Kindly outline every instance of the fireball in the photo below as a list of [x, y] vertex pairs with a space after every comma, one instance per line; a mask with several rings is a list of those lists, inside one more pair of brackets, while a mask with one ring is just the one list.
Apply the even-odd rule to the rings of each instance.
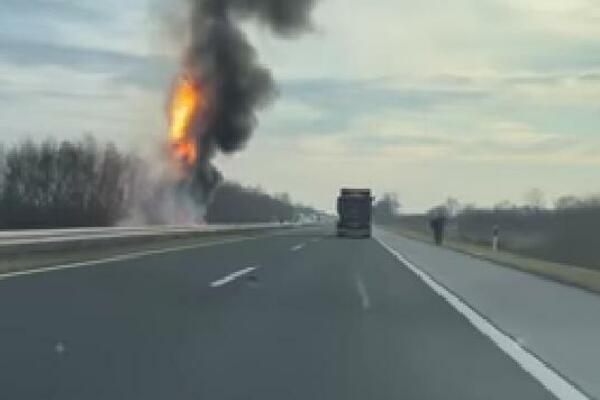
[[205, 107], [206, 101], [203, 91], [199, 84], [195, 82], [190, 78], [185, 76], [180, 76], [174, 86], [169, 109], [169, 142], [171, 151], [171, 155], [177, 162], [182, 163], [184, 167], [190, 167], [194, 165], [198, 158], [198, 143], [193, 131], [193, 126], [197, 119]]

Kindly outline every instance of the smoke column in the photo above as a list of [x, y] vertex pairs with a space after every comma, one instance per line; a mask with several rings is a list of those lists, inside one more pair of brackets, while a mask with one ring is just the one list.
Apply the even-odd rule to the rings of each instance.
[[182, 74], [202, 88], [207, 98], [205, 110], [193, 119], [189, 133], [196, 142], [198, 154], [194, 164], [190, 166], [186, 178], [181, 181], [178, 190], [190, 194], [197, 203], [204, 204], [209, 200], [210, 194], [222, 178], [211, 161], [218, 151], [229, 154], [243, 149], [257, 124], [256, 111], [270, 102], [275, 94], [275, 84], [268, 69], [259, 64], [256, 51], [238, 25], [241, 19], [252, 19], [269, 27], [275, 35], [290, 38], [311, 28], [310, 15], [316, 0], [189, 0], [191, 7], [191, 14], [189, 30], [189, 45], [184, 56]]

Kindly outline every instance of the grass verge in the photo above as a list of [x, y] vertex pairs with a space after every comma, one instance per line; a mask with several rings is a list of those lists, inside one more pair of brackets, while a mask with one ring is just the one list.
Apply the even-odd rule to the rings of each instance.
[[[574, 286], [600, 295], [600, 272], [593, 270], [575, 266], [535, 259], [503, 251], [493, 252], [490, 248], [454, 239], [449, 239], [444, 241], [444, 247], [460, 252], [464, 254], [529, 273], [561, 283]], [[434, 245], [431, 235], [425, 234], [426, 233], [395, 226], [386, 225], [381, 227], [386, 230], [400, 235], [404, 237], [428, 243]]]
[[207, 246], [225, 241], [245, 240], [263, 235], [266, 232], [254, 231], [214, 233], [201, 236], [168, 238], [152, 237], [144, 242], [134, 243], [115, 243], [111, 245], [95, 246], [89, 248], [79, 247], [57, 251], [34, 252], [28, 253], [24, 245], [24, 253], [17, 253], [7, 257], [0, 258], [0, 275], [11, 272], [22, 271], [58, 265], [104, 259], [130, 253], [165, 249], [182, 246], [191, 246], [198, 245], [198, 247]]

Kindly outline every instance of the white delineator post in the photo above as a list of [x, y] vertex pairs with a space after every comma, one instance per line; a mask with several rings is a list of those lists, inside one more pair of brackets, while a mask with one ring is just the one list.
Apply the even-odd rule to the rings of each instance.
[[496, 226], [494, 226], [493, 231], [492, 248], [493, 252], [497, 252], [498, 251], [499, 235], [499, 228], [496, 224]]

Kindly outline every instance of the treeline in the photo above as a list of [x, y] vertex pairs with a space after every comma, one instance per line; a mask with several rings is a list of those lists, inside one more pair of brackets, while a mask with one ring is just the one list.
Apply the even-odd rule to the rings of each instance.
[[[124, 153], [112, 144], [98, 144], [91, 136], [81, 140], [57, 142], [51, 139], [38, 143], [29, 140], [6, 149], [0, 148], [0, 229], [16, 229], [103, 226], [113, 226], [128, 218], [139, 197], [135, 192], [145, 182], [147, 167], [144, 162], [132, 154]], [[271, 196], [256, 188], [247, 188], [235, 183], [225, 182], [216, 191], [206, 210], [206, 221], [213, 223], [230, 223], [292, 221], [304, 215], [313, 215], [317, 212], [310, 208], [293, 204], [287, 195]]]
[[377, 223], [386, 223], [394, 220], [399, 213], [401, 205], [398, 199], [397, 194], [393, 193], [384, 193], [382, 197], [376, 200], [373, 205], [373, 220]]
[[500, 233], [500, 248], [508, 251], [551, 261], [600, 269], [599, 231], [600, 227], [600, 202], [583, 199], [579, 199], [567, 207], [563, 207], [551, 209], [538, 209], [529, 207], [487, 210], [483, 209], [465, 209], [456, 216], [456, 235], [462, 239], [483, 244], [490, 244], [493, 226], [497, 226]]
[[309, 207], [293, 204], [287, 194], [283, 194], [274, 196], [267, 194], [259, 188], [248, 188], [234, 182], [225, 182], [217, 188], [207, 209], [206, 218], [208, 223], [246, 223], [269, 222], [289, 222], [316, 215], [316, 210]]
[[126, 198], [129, 174], [133, 160], [131, 156], [123, 155], [113, 144], [99, 145], [90, 137], [76, 142], [47, 140], [38, 144], [31, 141], [26, 141], [0, 153], [0, 228], [11, 229], [94, 226], [107, 226], [115, 224], [123, 215]]

